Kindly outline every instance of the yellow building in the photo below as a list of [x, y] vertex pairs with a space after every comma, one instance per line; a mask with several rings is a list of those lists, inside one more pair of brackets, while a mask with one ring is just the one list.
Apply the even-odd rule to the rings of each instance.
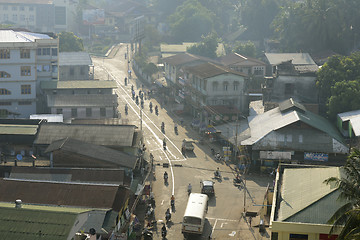
[[270, 228], [272, 232], [271, 239], [278, 240], [323, 240], [336, 239], [336, 236], [330, 236], [329, 233], [332, 225], [327, 223], [332, 216], [345, 202], [338, 200], [340, 192], [334, 185], [327, 185], [323, 181], [331, 177], [336, 177], [340, 178], [340, 167], [289, 165], [281, 165], [277, 173], [274, 190], [274, 195], [270, 220]]

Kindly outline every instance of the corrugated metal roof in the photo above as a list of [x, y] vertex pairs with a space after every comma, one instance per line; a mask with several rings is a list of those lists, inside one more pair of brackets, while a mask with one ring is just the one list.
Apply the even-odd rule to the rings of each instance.
[[[309, 111], [300, 112], [296, 110], [297, 106], [293, 105], [290, 109], [290, 111], [281, 111], [279, 107], [270, 110], [262, 114], [254, 116], [249, 116], [248, 120], [251, 131], [251, 137], [241, 142], [242, 145], [252, 145], [271, 132], [289, 125], [298, 121], [301, 121], [329, 135], [341, 143], [345, 144], [344, 140], [340, 134], [334, 126], [332, 126], [330, 122], [324, 118]], [[285, 110], [290, 108], [288, 106]]]
[[33, 240], [37, 239], [58, 240], [67, 240], [77, 217], [77, 214], [65, 212], [56, 212], [18, 208], [10, 208], [0, 207], [0, 230], [2, 239], [20, 239]]
[[3, 135], [34, 135], [37, 133], [38, 125], [26, 125], [0, 124], [0, 134]]
[[130, 184], [129, 180], [125, 175], [125, 170], [121, 169], [116, 169], [82, 168], [47, 168], [43, 167], [39, 168], [29, 167], [12, 167], [9, 178], [21, 179], [54, 181], [67, 182], [99, 183], [117, 184], [122, 185]]
[[292, 60], [292, 64], [295, 65], [316, 65], [316, 64], [308, 53], [265, 53], [265, 55], [271, 65], [277, 65], [283, 62]]
[[76, 108], [81, 107], [116, 107], [118, 103], [117, 100], [118, 100], [116, 95], [114, 94], [89, 94], [67, 95], [57, 94], [55, 95], [47, 95], [47, 99], [48, 107], [72, 107]]
[[[327, 206], [329, 212], [332, 208], [336, 212], [338, 205], [334, 206], [328, 206], [332, 199], [326, 199], [325, 197], [338, 189], [333, 185], [328, 185], [322, 182], [331, 177], [340, 177], [340, 167], [324, 167], [320, 168], [316, 167], [317, 168], [305, 168], [285, 169], [282, 177], [281, 196], [280, 206], [278, 212], [278, 221], [285, 221], [296, 214], [304, 210], [313, 204], [321, 200], [324, 201], [320, 204]], [[317, 213], [308, 212], [306, 215], [310, 218], [316, 219], [318, 215]]]
[[265, 66], [266, 64], [262, 61], [252, 58], [241, 55], [237, 53], [230, 53], [220, 58], [220, 62], [227, 66], [229, 65], [246, 66]]
[[98, 145], [107, 146], [132, 147], [134, 141], [135, 125], [84, 125], [72, 124], [50, 123], [45, 123], [40, 126], [37, 137], [34, 142], [35, 144], [44, 145], [48, 145], [57, 140], [63, 139], [67, 137], [86, 142]]
[[339, 113], [338, 116], [342, 121], [346, 121], [352, 119], [350, 118], [355, 118], [360, 116], [360, 110], [356, 110], [347, 112], [341, 113]]
[[208, 62], [206, 63], [205, 63], [194, 66], [185, 67], [184, 69], [189, 72], [201, 78], [208, 78], [213, 77], [224, 74], [231, 74], [246, 77], [248, 76], [244, 73], [238, 72], [219, 65]]
[[[31, 204], [22, 202], [21, 207], [21, 209], [34, 210], [48, 211], [55, 212], [60, 212], [73, 213], [77, 214], [90, 211], [93, 209], [89, 208], [79, 208], [73, 207], [57, 206], [43, 205]], [[15, 208], [15, 201], [11, 202], [0, 202], [0, 208]]]
[[352, 128], [352, 129], [354, 132], [355, 136], [360, 136], [360, 116], [352, 118], [351, 117], [350, 121]]
[[128, 190], [117, 185], [70, 183], [48, 182], [22, 180], [8, 179], [0, 179], [0, 201], [5, 202], [12, 202], [17, 199], [21, 199], [23, 203], [38, 204], [42, 204], [62, 206], [71, 206], [87, 208], [111, 209], [119, 211], [128, 197], [129, 195]]
[[60, 52], [59, 55], [59, 66], [64, 66], [69, 65], [74, 66], [84, 65], [88, 65], [86, 66], [92, 65], [92, 61], [90, 56], [89, 53], [85, 52]]
[[55, 141], [49, 145], [45, 152], [51, 152], [59, 149], [81, 155], [86, 156], [115, 164], [119, 166], [126, 167], [131, 169], [135, 168], [136, 162], [136, 156], [132, 156], [119, 151], [102, 146], [97, 145], [69, 138], [66, 139]]
[[52, 39], [51, 37], [45, 34], [34, 33], [28, 32], [19, 32], [12, 30], [0, 30], [0, 42], [35, 42], [36, 39]]
[[63, 122], [63, 114], [32, 114], [31, 116], [30, 114], [30, 119], [43, 119], [47, 121], [48, 122]]
[[13, 3], [17, 3], [32, 4], [53, 4], [53, 0], [9, 0], [11, 1], [7, 0], [0, 0], [0, 3], [9, 3], [9, 2]]
[[42, 81], [41, 84], [41, 88], [45, 90], [48, 89], [102, 89], [113, 88], [111, 89], [117, 88], [117, 84], [116, 81], [104, 81], [92, 80], [86, 81], [88, 80], [84, 81]]
[[221, 63], [217, 61], [212, 59], [196, 55], [194, 55], [186, 52], [184, 53], [180, 53], [175, 55], [169, 56], [171, 57], [162, 58], [162, 61], [167, 63], [173, 66], [184, 65], [182, 64], [190, 63], [195, 61], [206, 62], [211, 62], [220, 64]]

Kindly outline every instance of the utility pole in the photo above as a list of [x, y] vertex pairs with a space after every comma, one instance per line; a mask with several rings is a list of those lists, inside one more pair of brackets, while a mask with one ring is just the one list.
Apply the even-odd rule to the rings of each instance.
[[142, 132], [142, 109], [140, 106], [140, 129]]
[[238, 132], [238, 119], [236, 119], [236, 129], [235, 138], [235, 142], [234, 157], [235, 155], [234, 160], [235, 160], [234, 162], [236, 163], [236, 159], [238, 148], [237, 138]]

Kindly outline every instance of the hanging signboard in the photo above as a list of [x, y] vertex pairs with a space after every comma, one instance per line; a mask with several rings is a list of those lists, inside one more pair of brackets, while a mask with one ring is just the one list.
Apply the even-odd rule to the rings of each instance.
[[314, 153], [304, 152], [304, 160], [319, 161], [328, 161], [328, 154], [322, 153]]
[[272, 151], [271, 151], [260, 151], [260, 159], [270, 159], [287, 160], [291, 160], [291, 152]]

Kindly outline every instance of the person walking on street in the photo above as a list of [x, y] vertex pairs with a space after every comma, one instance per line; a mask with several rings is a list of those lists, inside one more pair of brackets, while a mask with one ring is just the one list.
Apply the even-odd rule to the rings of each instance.
[[249, 224], [251, 228], [252, 221], [252, 217], [250, 215], [249, 220]]

